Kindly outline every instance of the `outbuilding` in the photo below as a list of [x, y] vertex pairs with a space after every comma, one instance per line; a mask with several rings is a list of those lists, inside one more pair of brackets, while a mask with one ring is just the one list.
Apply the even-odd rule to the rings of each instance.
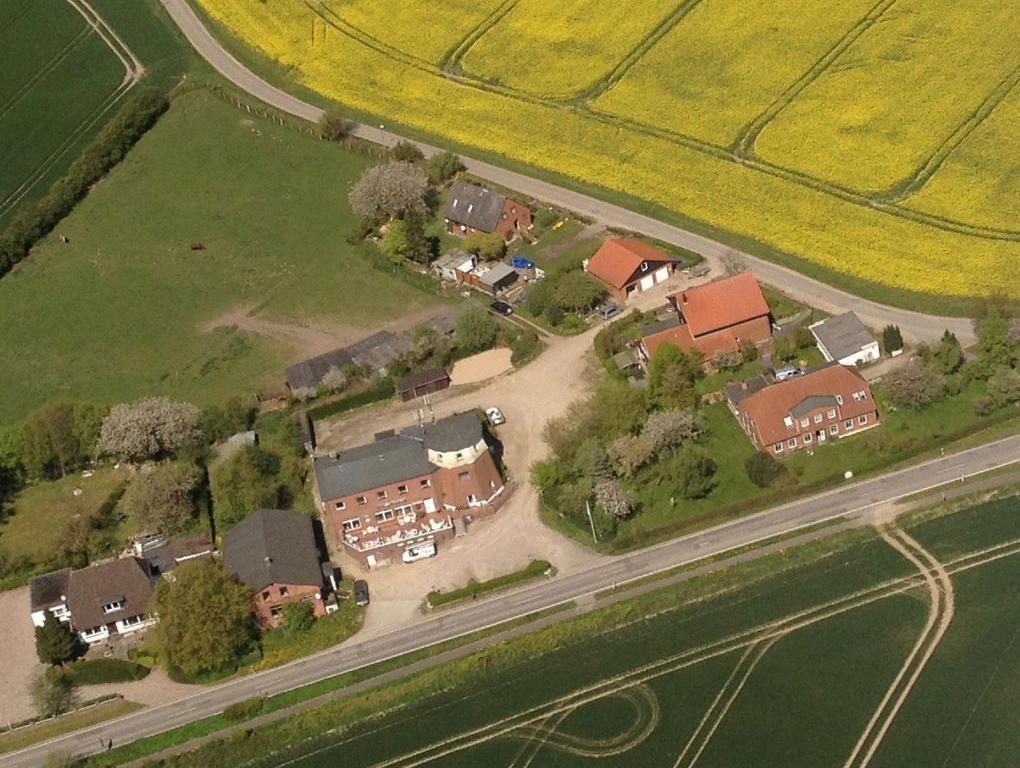
[[878, 342], [868, 329], [854, 312], [850, 311], [813, 324], [809, 327], [824, 358], [829, 362], [837, 362], [843, 365], [860, 365], [880, 359], [880, 350]]
[[443, 367], [435, 367], [402, 377], [396, 383], [396, 392], [403, 401], [408, 401], [428, 394], [446, 389], [450, 386], [450, 376]]

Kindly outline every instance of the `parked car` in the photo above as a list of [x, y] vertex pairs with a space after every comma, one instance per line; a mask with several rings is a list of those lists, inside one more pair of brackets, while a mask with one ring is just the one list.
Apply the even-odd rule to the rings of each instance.
[[621, 312], [621, 306], [614, 304], [610, 304], [604, 306], [599, 309], [599, 314], [603, 320], [607, 320], [615, 316]]
[[403, 552], [402, 559], [405, 563], [409, 563], [424, 559], [430, 558], [436, 556], [436, 547], [434, 543], [427, 543], [415, 547], [409, 548]]
[[804, 373], [804, 369], [797, 365], [789, 365], [776, 369], [774, 372], [774, 381], [779, 382], [786, 381]]
[[485, 414], [488, 421], [492, 426], [497, 426], [505, 423], [505, 418], [499, 408], [495, 407], [490, 407], [485, 410]]
[[356, 580], [353, 586], [355, 602], [359, 606], [363, 607], [368, 605], [370, 601], [368, 583], [364, 580]]
[[503, 301], [497, 301], [490, 304], [490, 309], [499, 314], [506, 316], [512, 315], [514, 311], [511, 305]]

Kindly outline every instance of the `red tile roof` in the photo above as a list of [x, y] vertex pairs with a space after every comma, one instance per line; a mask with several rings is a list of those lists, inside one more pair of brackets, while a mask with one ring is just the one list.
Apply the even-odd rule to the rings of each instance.
[[[876, 408], [867, 382], [856, 369], [837, 364], [832, 364], [803, 375], [778, 383], [772, 384], [740, 401], [739, 408], [751, 421], [758, 437], [759, 445], [765, 447], [783, 441], [800, 433], [797, 418], [793, 419], [793, 427], [786, 426], [784, 420], [796, 406], [813, 397], [840, 396], [843, 402], [837, 407], [839, 419], [855, 419], [860, 415], [874, 412]], [[853, 397], [853, 393], [864, 391], [867, 397], [857, 402]]]
[[663, 252], [639, 240], [633, 239], [607, 239], [590, 260], [587, 267], [588, 272], [617, 290], [623, 289], [645, 261], [657, 263], [670, 263], [674, 260]]
[[750, 273], [744, 272], [707, 283], [676, 294], [671, 297], [686, 319], [694, 337], [770, 314], [769, 307], [754, 276]]
[[649, 335], [643, 339], [647, 353], [650, 358], [662, 343], [672, 343], [684, 350], [698, 349], [708, 362], [721, 353], [728, 352], [739, 352], [739, 343], [731, 331], [725, 330], [703, 336], [696, 339], [691, 336], [688, 326], [683, 324]]

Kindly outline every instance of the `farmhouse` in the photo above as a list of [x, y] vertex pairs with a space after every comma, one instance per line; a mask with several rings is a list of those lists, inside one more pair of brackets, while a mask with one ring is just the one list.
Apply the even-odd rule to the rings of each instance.
[[680, 292], [669, 297], [671, 317], [646, 327], [638, 349], [646, 363], [662, 343], [672, 343], [684, 350], [696, 350], [701, 353], [707, 370], [712, 370], [721, 358], [733, 358], [739, 355], [742, 344], [752, 344], [760, 348], [771, 341], [770, 309], [754, 276], [747, 272], [723, 278]]
[[459, 180], [452, 185], [447, 203], [442, 213], [448, 234], [467, 236], [478, 232], [486, 234], [499, 234], [509, 241], [532, 228], [532, 212], [527, 206], [480, 186]]
[[315, 616], [322, 616], [327, 612], [324, 597], [324, 585], [328, 582], [333, 568], [327, 563], [323, 569], [323, 559], [317, 549], [311, 516], [300, 512], [262, 509], [227, 531], [223, 540], [224, 567], [252, 592], [251, 605], [257, 621], [265, 629], [281, 625], [285, 605], [302, 602], [309, 604]]
[[603, 283], [617, 301], [624, 302], [632, 295], [645, 291], [668, 279], [675, 268], [676, 260], [662, 251], [636, 239], [611, 238], [606, 240], [596, 253], [584, 263], [584, 270]]
[[878, 342], [867, 328], [859, 319], [854, 312], [850, 311], [815, 323], [809, 327], [823, 356], [830, 362], [837, 362], [843, 365], [860, 365], [880, 359], [880, 351]]
[[454, 535], [454, 529], [477, 516], [496, 511], [505, 487], [479, 419], [474, 413], [460, 413], [423, 426], [410, 427], [394, 435], [329, 456], [317, 457], [314, 463], [316, 490], [328, 539], [371, 567], [387, 563], [410, 547], [434, 543]]
[[435, 367], [405, 376], [396, 381], [396, 391], [401, 400], [406, 401], [448, 388], [450, 384], [450, 376], [443, 367]]
[[778, 457], [797, 450], [824, 444], [827, 440], [846, 437], [877, 426], [879, 417], [869, 386], [862, 376], [853, 368], [837, 364], [830, 364], [803, 375], [777, 383], [770, 383], [763, 377], [727, 385], [724, 390], [730, 409], [757, 448]]
[[125, 635], [151, 626], [158, 619], [148, 613], [148, 606], [152, 593], [152, 577], [147, 561], [136, 557], [126, 557], [73, 571], [68, 575], [66, 603], [71, 625], [85, 643], [94, 644], [115, 636]]

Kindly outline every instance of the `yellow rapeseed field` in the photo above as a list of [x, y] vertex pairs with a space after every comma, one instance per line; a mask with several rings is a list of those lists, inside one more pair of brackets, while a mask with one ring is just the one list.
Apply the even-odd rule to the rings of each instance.
[[528, 93], [560, 97], [571, 96], [607, 75], [613, 67], [676, 7], [676, 0], [643, 0], [639, 3], [609, 2], [602, 0], [521, 0], [492, 30], [473, 45], [463, 59], [463, 70], [484, 79], [497, 81]]
[[[479, 151], [495, 153], [667, 208], [703, 224], [750, 238], [822, 268], [884, 286], [945, 295], [979, 295], [998, 290], [1020, 297], [1015, 269], [1020, 260], [1020, 235], [978, 236], [964, 226], [992, 221], [969, 204], [946, 214], [962, 224], [909, 219], [910, 198], [888, 212], [833, 188], [791, 176], [781, 168], [736, 161], [726, 148], [733, 136], [722, 137], [719, 148], [691, 146], [668, 135], [656, 135], [632, 121], [599, 116], [582, 104], [564, 105], [492, 90], [463, 80], [468, 68], [453, 77], [419, 60], [439, 61], [450, 37], [396, 26], [424, 23], [420, 16], [402, 14], [404, 5], [426, 6], [433, 11], [437, 27], [471, 37], [471, 24], [446, 8], [462, 4], [353, 2], [362, 11], [378, 8], [378, 22], [370, 38], [332, 27], [315, 14], [321, 4], [299, 0], [199, 0], [207, 14], [254, 48], [288, 66], [301, 83], [348, 106]], [[958, 2], [927, 0], [912, 4], [912, 16], [927, 18], [930, 34], [942, 35], [944, 49], [974, 47], [967, 63], [955, 52], [950, 59], [966, 73], [943, 73], [941, 61], [926, 59], [931, 72], [912, 75], [946, 84], [958, 76], [977, 95], [990, 92], [1001, 78], [1001, 60], [1020, 57], [1020, 48], [1002, 42], [1002, 30], [974, 39], [969, 22], [959, 34], [936, 20], [943, 15], [957, 17]], [[738, 65], [735, 83], [713, 83], [709, 74], [690, 84], [694, 92], [717, 86], [752, 92], [759, 81], [773, 94], [778, 88], [773, 71], [783, 53], [776, 47], [755, 65], [749, 61]], [[881, 92], [864, 88], [865, 98], [906, 104], [899, 120], [910, 124], [909, 136], [931, 134], [930, 118], [910, 94], [911, 83], [883, 81]], [[815, 23], [790, 27], [792, 37], [828, 27], [834, 4], [776, 0], [770, 4], [777, 19], [785, 11], [814, 18]], [[669, 46], [673, 56], [664, 56], [661, 71], [669, 72], [670, 61], [695, 73], [700, 55], [695, 40], [678, 49], [667, 34], [656, 46]], [[875, 130], [860, 128], [862, 136], [874, 133], [872, 144], [860, 141], [861, 153], [888, 152], [887, 123], [880, 119]], [[847, 158], [844, 179], [873, 177], [871, 157]], [[683, 107], [659, 91], [648, 94], [656, 103], [644, 112], [666, 115]], [[996, 24], [1020, 33], [1020, 19], [992, 13], [992, 3], [980, 0]], [[514, 5], [510, 1], [482, 3], [472, 18], [484, 26], [489, 12]], [[769, 160], [793, 164], [787, 145], [769, 144]], [[895, 167], [911, 168], [918, 160], [915, 140]], [[354, 24], [344, 13], [353, 0], [325, 4], [333, 14]], [[983, 206], [971, 188], [944, 191], [940, 199], [969, 195]], [[863, 67], [867, 62], [839, 57], [830, 67]], [[588, 71], [604, 72], [606, 56], [593, 54]], [[996, 45], [997, 62], [993, 67], [979, 47]], [[1005, 127], [1009, 145], [1016, 146], [1020, 126]], [[843, 109], [869, 109], [843, 93]], [[994, 179], [985, 185], [987, 205], [995, 207]], [[550, 2], [547, 12], [533, 18], [537, 30], [558, 5]], [[1006, 148], [993, 161], [1009, 167], [1011, 156]], [[787, 49], [808, 60], [797, 39]], [[867, 31], [857, 43], [882, 30], [884, 20]], [[816, 130], [832, 134], [832, 127], [819, 117]], [[428, 46], [408, 44], [417, 31]], [[739, 94], [735, 98], [755, 108], [761, 104]], [[314, 24], [323, 24], [329, 30], [310, 35]], [[762, 133], [779, 135], [774, 122]], [[538, 44], [535, 56], [552, 56]], [[504, 17], [477, 39], [492, 34]], [[739, 121], [727, 117], [727, 129]], [[884, 94], [898, 88], [899, 97]], [[710, 9], [715, 0], [701, 0]]]

